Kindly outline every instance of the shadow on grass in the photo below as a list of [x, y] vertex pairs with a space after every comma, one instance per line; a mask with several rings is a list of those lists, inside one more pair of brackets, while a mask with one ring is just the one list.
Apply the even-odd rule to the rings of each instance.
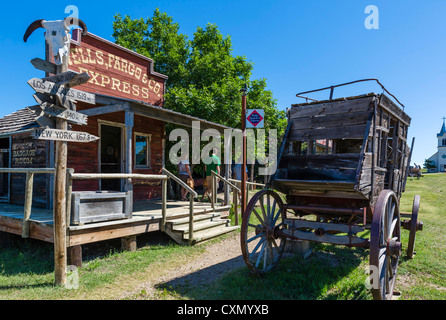
[[0, 275], [9, 276], [7, 275], [28, 274], [44, 274], [53, 271], [54, 263], [53, 244], [32, 239], [23, 239], [17, 235], [9, 234], [7, 243], [4, 243], [0, 250]]
[[[368, 299], [368, 292], [364, 286], [365, 273], [357, 270], [359, 266], [368, 255], [368, 251], [363, 249], [351, 249], [330, 245], [313, 244], [313, 252], [309, 258], [305, 259], [292, 255], [284, 254], [276, 269], [267, 274], [260, 277], [253, 274], [245, 265], [241, 256], [236, 258], [189, 274], [159, 285], [157, 289], [167, 290], [178, 296], [190, 299], [206, 299], [215, 300], [219, 299], [236, 300], [304, 300], [327, 299]], [[223, 270], [230, 271], [222, 275], [216, 282], [208, 282], [209, 276]]]
[[[25, 276], [42, 275], [54, 272], [54, 244], [33, 239], [23, 239], [21, 236], [13, 234], [6, 234], [0, 232], [1, 239], [0, 244], [0, 276], [4, 277], [21, 275]], [[104, 257], [112, 253], [122, 251], [120, 238], [83, 245], [82, 248], [83, 264], [93, 260]], [[152, 232], [138, 237], [138, 247], [150, 247], [155, 250], [173, 242], [168, 236], [160, 232]], [[18, 284], [17, 288], [26, 286]], [[8, 284], [5, 288], [12, 288]], [[3, 287], [0, 282], [0, 289]]]

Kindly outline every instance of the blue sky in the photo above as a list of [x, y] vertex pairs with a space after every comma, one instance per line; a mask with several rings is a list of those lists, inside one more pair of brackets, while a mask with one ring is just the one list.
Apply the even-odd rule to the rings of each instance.
[[[446, 86], [446, 25], [443, 20], [446, 13], [446, 1], [442, 0], [373, 0], [251, 1], [204, 1], [200, 0], [110, 1], [12, 1], [2, 4], [3, 14], [0, 20], [0, 69], [4, 79], [0, 88], [2, 99], [0, 117], [35, 103], [32, 97], [33, 91], [26, 83], [31, 77], [44, 76], [29, 63], [32, 58], [44, 56], [44, 44], [43, 31], [35, 32], [25, 44], [21, 39], [29, 23], [37, 19], [57, 20], [69, 15], [64, 12], [66, 5], [77, 5], [80, 17], [87, 24], [89, 31], [111, 41], [113, 15], [120, 13], [135, 18], [151, 16], [156, 7], [172, 16], [180, 25], [180, 32], [192, 37], [198, 25], [203, 27], [208, 23], [215, 23], [224, 35], [230, 35], [233, 43], [234, 54], [245, 56], [255, 64], [253, 78], [265, 78], [281, 110], [301, 100], [294, 96], [299, 92], [364, 78], [378, 78], [406, 107], [405, 111], [412, 117], [412, 124], [409, 130], [409, 139], [416, 138], [412, 162], [421, 164], [436, 151], [436, 136], [446, 115], [444, 94]], [[382, 91], [376, 84], [358, 85], [335, 91], [335, 97]], [[364, 11], [367, 5], [376, 5], [379, 10], [379, 29], [367, 30], [363, 23], [368, 15]], [[328, 93], [315, 98], [328, 98]]]

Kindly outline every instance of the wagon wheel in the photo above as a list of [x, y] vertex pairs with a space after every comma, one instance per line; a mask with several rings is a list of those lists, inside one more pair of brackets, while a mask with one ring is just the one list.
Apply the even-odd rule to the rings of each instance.
[[414, 253], [415, 241], [416, 232], [420, 229], [420, 225], [418, 222], [418, 214], [420, 203], [420, 197], [419, 195], [415, 195], [413, 203], [412, 213], [410, 222], [409, 237], [407, 253], [408, 258], [413, 258]]
[[399, 211], [399, 204], [394, 192], [391, 190], [383, 190], [379, 195], [375, 207], [371, 226], [370, 251], [371, 292], [375, 300], [390, 300], [393, 294], [395, 282], [399, 259], [401, 252], [401, 240], [400, 236], [401, 230], [401, 225]]
[[241, 229], [241, 247], [244, 260], [248, 267], [254, 272], [258, 274], [263, 274], [273, 269], [278, 263], [284, 250], [286, 239], [279, 239], [277, 232], [278, 229], [287, 227], [283, 224], [286, 214], [283, 209], [283, 204], [281, 199], [278, 194], [271, 190], [262, 190], [254, 195], [248, 204], [246, 210], [243, 215], [243, 219]]

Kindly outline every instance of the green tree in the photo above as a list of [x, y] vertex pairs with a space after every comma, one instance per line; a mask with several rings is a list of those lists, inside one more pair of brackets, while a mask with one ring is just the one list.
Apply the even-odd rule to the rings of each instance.
[[114, 31], [113, 36], [118, 44], [154, 59], [154, 70], [168, 76], [164, 107], [187, 114], [232, 127], [241, 127], [241, 97], [240, 90], [246, 82], [248, 86], [247, 107], [265, 109], [265, 125], [267, 129], [274, 128], [278, 130], [279, 136], [283, 134], [286, 124], [285, 112], [277, 109], [277, 100], [274, 99], [271, 91], [267, 89], [265, 79], [251, 80], [253, 63], [247, 60], [245, 56], [233, 56], [231, 36], [223, 36], [215, 24], [207, 24], [204, 28], [198, 27], [191, 40], [186, 35], [179, 33], [179, 24], [174, 22], [173, 18], [162, 12], [157, 7], [152, 17], [135, 19], [117, 14], [113, 23]]

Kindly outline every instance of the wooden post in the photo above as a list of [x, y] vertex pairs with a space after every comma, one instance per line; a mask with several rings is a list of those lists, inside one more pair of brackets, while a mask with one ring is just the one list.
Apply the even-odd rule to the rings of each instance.
[[218, 185], [217, 178], [214, 174], [213, 176], [213, 187], [214, 189], [212, 191], [212, 195], [214, 199], [214, 205], [215, 207], [218, 203], [217, 199], [217, 195]]
[[122, 237], [121, 240], [121, 246], [123, 250], [132, 252], [136, 251], [137, 247], [137, 245], [136, 236], [130, 236], [126, 237]]
[[[134, 117], [134, 113], [130, 111], [125, 111], [125, 148], [126, 146], [125, 155], [125, 173], [132, 173], [133, 159], [133, 135]], [[133, 186], [132, 179], [128, 178], [126, 181], [125, 186], [125, 190], [130, 198], [129, 202], [130, 202], [131, 209], [133, 212]]]
[[246, 165], [247, 161], [246, 148], [246, 103], [247, 87], [246, 83], [242, 91], [242, 113], [241, 118], [242, 140], [242, 157], [241, 180], [241, 210], [243, 216], [246, 208]]
[[67, 264], [69, 265], [73, 265], [77, 267], [81, 267], [82, 265], [82, 247], [81, 245], [78, 245], [74, 246], [68, 247]]
[[[55, 275], [55, 285], [64, 286], [67, 280], [67, 239], [66, 210], [66, 184], [67, 162], [67, 142], [63, 141], [56, 141], [55, 173], [54, 192], [54, 253]], [[68, 128], [66, 119], [56, 118], [56, 129], [65, 130]], [[62, 73], [68, 70], [68, 62], [66, 62], [57, 67], [57, 73]], [[58, 101], [56, 105], [61, 105]]]
[[69, 227], [71, 219], [71, 209], [72, 189], [72, 181], [71, 174], [75, 173], [74, 172], [74, 169], [71, 168], [67, 170], [67, 178], [66, 198], [66, 214], [67, 228]]
[[[67, 276], [66, 271], [67, 263], [66, 222], [66, 180], [67, 158], [67, 142], [61, 141], [56, 141], [56, 162], [55, 185], [55, 194], [54, 199], [55, 203], [54, 210], [54, 248], [55, 270], [55, 281], [56, 285], [65, 285]], [[67, 130], [67, 122], [61, 118], [56, 120], [57, 129]]]
[[164, 179], [162, 181], [162, 213], [161, 226], [160, 230], [164, 232], [165, 230], [166, 219], [167, 209], [167, 181], [168, 180]]
[[211, 205], [212, 209], [215, 210], [214, 197], [214, 181], [215, 183], [214, 176], [215, 178], [214, 173], [213, 175], [211, 171], [211, 188], [210, 186], [211, 193], [210, 197]]
[[22, 238], [28, 238], [29, 236], [29, 225], [30, 225], [29, 221], [31, 213], [32, 201], [33, 187], [33, 183], [34, 173], [30, 172], [26, 172], [26, 182], [24, 210], [24, 215], [22, 229]]
[[233, 199], [234, 209], [235, 221], [235, 225], [239, 225], [238, 216], [238, 193], [236, 189], [234, 187], [233, 189]]
[[190, 198], [189, 217], [189, 244], [192, 245], [193, 243], [193, 230], [194, 224], [193, 226], [194, 214], [194, 198], [193, 194], [190, 193]]

